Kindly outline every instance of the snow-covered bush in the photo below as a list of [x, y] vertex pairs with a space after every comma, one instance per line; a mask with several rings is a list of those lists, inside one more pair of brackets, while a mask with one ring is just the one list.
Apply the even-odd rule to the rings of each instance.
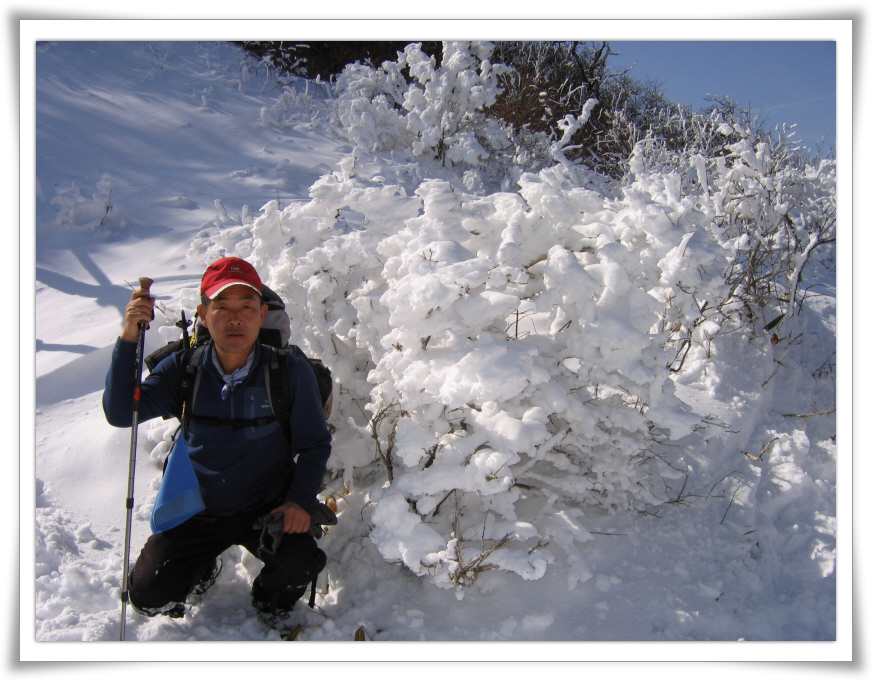
[[281, 94], [274, 105], [261, 107], [261, 122], [263, 126], [280, 130], [286, 129], [300, 121], [305, 122], [310, 129], [316, 126], [326, 111], [324, 101], [325, 97], [322, 89], [311, 81], [292, 77], [286, 77]]
[[715, 166], [714, 201], [719, 214], [717, 224], [724, 242], [730, 242], [734, 250], [726, 280], [735, 296], [749, 309], [751, 315], [765, 325], [782, 315], [786, 318], [793, 315], [801, 303], [799, 289], [803, 271], [814, 251], [835, 243], [836, 216], [835, 193], [835, 161], [822, 159], [815, 167], [783, 163], [784, 158], [766, 142], [751, 143], [747, 138], [729, 147], [731, 164]]
[[[467, 586], [485, 569], [502, 569], [532, 580], [542, 576], [550, 562], [566, 561], [570, 587], [591, 577], [580, 546], [591, 537], [583, 522], [585, 508], [650, 510], [669, 501], [686, 473], [669, 459], [669, 445], [689, 435], [701, 418], [674, 395], [675, 350], [704, 349], [722, 327], [742, 315], [744, 290], [729, 278], [756, 227], [792, 225], [799, 238], [794, 264], [810, 253], [816, 208], [832, 201], [831, 168], [806, 173], [770, 167], [769, 149], [735, 145], [728, 156], [709, 159], [698, 153], [665, 170], [644, 145], [637, 146], [622, 186], [567, 159], [563, 148], [586, 117], [564, 119], [565, 136], [550, 149], [555, 164], [517, 172], [516, 183], [499, 191], [471, 176], [486, 157], [472, 151], [465, 125], [488, 126], [476, 113], [493, 93], [486, 46], [447, 43], [440, 69], [411, 45], [398, 61], [377, 68], [351, 65], [338, 81], [337, 117], [356, 150], [310, 188], [310, 199], [283, 207], [271, 201], [242, 225], [222, 225], [218, 235], [201, 235], [189, 255], [209, 261], [227, 253], [246, 257], [285, 299], [294, 326], [294, 341], [332, 368], [337, 385], [332, 421], [337, 432], [330, 467], [344, 485], [368, 490], [372, 540], [383, 556], [444, 587]], [[761, 231], [761, 240], [779, 239]]]
[[[566, 555], [573, 583], [588, 577], [578, 545], [589, 537], [580, 519], [584, 504], [616, 509], [654, 505], [664, 502], [663, 482], [680, 476], [655, 449], [655, 441], [686, 436], [697, 419], [675, 399], [657, 325], [660, 303], [639, 285], [638, 253], [656, 228], [662, 260], [684, 234], [675, 228], [669, 242], [658, 220], [642, 221], [630, 206], [619, 212], [617, 201], [584, 188], [591, 180], [580, 170], [559, 166], [521, 178], [521, 191], [476, 197], [459, 190], [446, 180], [424, 179], [409, 192], [397, 180], [398, 169], [371, 159], [371, 175], [358, 160], [353, 173], [325, 175], [311, 189], [311, 201], [280, 209], [268, 203], [251, 228], [251, 241], [238, 246], [287, 300], [299, 344], [329, 364], [339, 385], [337, 442], [354, 441], [354, 448], [337, 448], [330, 465], [354, 485], [354, 469], [360, 478], [380, 475], [370, 493], [374, 505], [372, 539], [388, 560], [399, 560], [442, 585], [468, 585], [484, 567], [497, 567], [538, 579], [555, 556], [549, 542]], [[472, 538], [481, 540], [487, 561], [468, 551]]]
[[337, 79], [337, 113], [339, 122], [349, 139], [366, 151], [401, 149], [409, 145], [415, 157], [436, 158], [475, 166], [487, 158], [487, 151], [479, 139], [483, 131], [484, 109], [493, 104], [499, 90], [497, 76], [504, 69], [488, 61], [493, 44], [485, 42], [448, 42], [444, 44], [441, 65], [436, 67], [434, 57], [424, 54], [419, 42], [408, 45], [395, 62], [387, 61], [377, 68], [357, 64], [351, 65]]
[[51, 199], [51, 203], [58, 208], [58, 215], [55, 223], [70, 228], [82, 228], [92, 232], [102, 225], [112, 210], [111, 200], [114, 193], [116, 182], [110, 174], [103, 174], [101, 180], [96, 183], [97, 192], [90, 199], [84, 196], [78, 183], [72, 182], [70, 189], [59, 191], [57, 195]]
[[[718, 111], [708, 115], [689, 115], [686, 125], [694, 130], [689, 148], [669, 151], [662, 140], [652, 139], [638, 144], [628, 164], [627, 191], [636, 192], [639, 184], [663, 183], [665, 193], [681, 200], [681, 209], [669, 219], [683, 224], [696, 223], [703, 229], [687, 235], [679, 250], [709, 254], [691, 270], [683, 257], [675, 262], [681, 266], [652, 293], [666, 305], [662, 325], [670, 330], [678, 354], [674, 366], [678, 370], [694, 341], [706, 346], [714, 336], [747, 327], [755, 334], [775, 331], [800, 309], [806, 293], [800, 288], [804, 270], [816, 252], [832, 259], [836, 231], [835, 161], [826, 159], [809, 164], [799, 153], [787, 129], [766, 137], [747, 124], [724, 122]], [[699, 149], [721, 149], [722, 155], [708, 156]], [[700, 242], [713, 242], [700, 252]]]

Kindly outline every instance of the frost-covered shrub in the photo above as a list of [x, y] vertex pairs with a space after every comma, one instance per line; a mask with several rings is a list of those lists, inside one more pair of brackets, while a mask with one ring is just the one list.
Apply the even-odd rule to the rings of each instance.
[[283, 130], [301, 121], [306, 123], [306, 127], [311, 129], [317, 125], [320, 119], [326, 115], [325, 97], [324, 92], [309, 80], [294, 78], [286, 78], [287, 83], [282, 87], [282, 93], [273, 105], [261, 107], [261, 123], [265, 127]]
[[[636, 192], [639, 184], [662, 183], [664, 193], [681, 207], [669, 220], [675, 223], [697, 223], [701, 229], [680, 246], [680, 254], [695, 253], [696, 268], [689, 269], [683, 255], [678, 269], [661, 282], [655, 294], [665, 305], [662, 328], [669, 329], [678, 354], [674, 367], [679, 368], [694, 341], [706, 346], [714, 336], [749, 326], [753, 333], [771, 332], [800, 310], [805, 294], [800, 287], [805, 269], [814, 256], [834, 247], [836, 223], [835, 187], [836, 169], [833, 160], [821, 160], [812, 165], [799, 155], [788, 131], [768, 136], [750, 126], [720, 121], [718, 112], [706, 116], [694, 115], [689, 123], [699, 134], [692, 149], [669, 150], [657, 139], [638, 144], [629, 162], [626, 192]], [[723, 154], [711, 157], [696, 151], [700, 148], [723, 150]]]
[[[282, 207], [274, 200], [235, 226], [219, 211], [216, 234], [201, 234], [189, 255], [208, 262], [228, 253], [246, 257], [286, 302], [297, 344], [330, 366], [337, 384], [331, 421], [336, 433], [329, 467], [342, 484], [368, 492], [372, 540], [386, 560], [399, 562], [443, 587], [468, 586], [485, 569], [502, 569], [532, 580], [542, 576], [550, 562], [566, 562], [570, 587], [591, 577], [583, 555], [585, 508], [650, 510], [670, 501], [670, 491], [686, 475], [670, 462], [668, 447], [691, 433], [700, 417], [675, 397], [673, 371], [690, 346], [710, 352], [709, 341], [727, 326], [740, 324], [746, 301], [728, 277], [747, 243], [729, 227], [739, 222], [748, 234], [758, 225], [799, 226], [810, 236], [818, 208], [832, 200], [833, 169], [772, 168], [768, 149], [736, 145], [729, 154], [711, 159], [698, 152], [665, 167], [649, 146], [637, 145], [622, 186], [571, 161], [563, 152], [580, 118], [564, 119], [565, 136], [548, 151], [556, 163], [517, 170], [513, 185], [497, 192], [477, 176], [472, 156], [457, 168], [442, 164], [427, 130], [425, 112], [438, 112], [426, 86], [446, 76], [471, 84], [482, 75], [469, 55], [446, 45], [443, 73], [411, 47], [397, 64], [347, 68], [338, 101], [347, 126], [359, 115], [355, 151], [310, 188], [309, 199]], [[416, 97], [422, 97], [415, 125], [407, 120]], [[442, 139], [459, 146], [458, 128]], [[811, 237], [794, 254], [810, 254]]]
[[[265, 206], [238, 247], [287, 301], [299, 344], [329, 364], [339, 385], [336, 413], [337, 447], [330, 465], [350, 484], [357, 477], [382, 475], [369, 493], [374, 503], [372, 539], [388, 560], [398, 560], [441, 585], [468, 585], [483, 567], [497, 567], [537, 579], [556, 555], [542, 546], [553, 540], [571, 566], [572, 584], [588, 576], [578, 545], [590, 536], [580, 520], [583, 505], [601, 505], [608, 509], [643, 508], [664, 502], [663, 483], [680, 475], [652, 450], [655, 440], [677, 439], [689, 433], [698, 418], [675, 398], [658, 325], [661, 303], [647, 291], [652, 276], [639, 266], [645, 256], [657, 267], [682, 240], [685, 230], [633, 203], [637, 197], [603, 196], [594, 177], [580, 169], [561, 165], [520, 178], [520, 192], [472, 196], [443, 179], [416, 181], [410, 193], [398, 180], [398, 169], [370, 158], [370, 169], [357, 158], [353, 172], [324, 175], [310, 190], [311, 200], [279, 209], [274, 201]], [[485, 539], [486, 561], [470, 551], [470, 539]]]
[[493, 45], [485, 42], [445, 42], [441, 62], [437, 68], [435, 58], [424, 53], [419, 42], [408, 45], [395, 62], [387, 61], [375, 68], [357, 63], [347, 67], [337, 80], [337, 116], [346, 136], [362, 149], [369, 151], [410, 148], [415, 157], [425, 157], [475, 165], [487, 158], [487, 151], [481, 141], [485, 117], [482, 110], [493, 103], [499, 90], [496, 76], [503, 70], [487, 60]]
[[58, 215], [55, 221], [57, 225], [63, 225], [69, 228], [82, 228], [92, 232], [103, 224], [112, 210], [111, 200], [114, 193], [116, 182], [110, 174], [103, 174], [101, 180], [96, 183], [97, 192], [90, 199], [82, 195], [81, 189], [74, 181], [69, 189], [61, 191], [51, 199], [51, 204], [58, 207]]
[[[656, 101], [656, 86], [639, 84], [625, 72], [614, 73], [608, 63], [612, 53], [608, 42], [599, 43], [579, 41], [497, 41], [492, 60], [511, 66], [500, 78], [502, 92], [488, 113], [500, 119], [513, 135], [521, 135], [525, 143], [544, 139], [550, 144], [560, 139], [567, 131], [560, 123], [571, 117], [591, 119], [588, 125], [574, 129], [570, 134], [571, 144], [565, 145], [567, 157], [593, 169], [619, 178], [617, 171], [632, 149], [626, 145], [619, 132], [627, 121], [634, 128], [644, 120], [646, 107]], [[598, 102], [597, 110], [583, 114], [584, 109], [592, 99]]]
[[756, 144], [744, 139], [729, 148], [731, 164], [722, 163], [715, 166], [712, 183], [721, 242], [729, 242], [734, 252], [726, 279], [734, 296], [741, 300], [760, 326], [781, 316], [791, 317], [801, 303], [799, 288], [803, 271], [815, 250], [834, 244], [836, 225], [835, 183], [836, 173], [834, 160], [821, 160], [816, 166], [785, 163], [778, 150], [763, 140]]
[[[376, 65], [396, 57], [396, 52], [401, 52], [410, 41], [376, 41], [364, 40], [342, 41], [307, 41], [303, 42], [285, 41], [247, 41], [236, 43], [257, 60], [259, 66], [269, 68], [280, 74], [278, 78], [300, 77], [328, 82], [343, 71], [347, 65], [357, 63]], [[426, 41], [420, 44], [429, 55], [441, 56], [442, 42]]]

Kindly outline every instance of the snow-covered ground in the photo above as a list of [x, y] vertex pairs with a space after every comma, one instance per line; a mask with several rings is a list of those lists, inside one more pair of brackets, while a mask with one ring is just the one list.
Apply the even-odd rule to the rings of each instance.
[[[285, 659], [294, 646], [313, 658], [410, 659], [832, 659], [843, 633], [847, 567], [837, 564], [837, 483], [850, 482], [849, 463], [836, 461], [836, 414], [785, 417], [828, 410], [835, 402], [836, 273], [816, 273], [827, 286], [806, 301], [799, 343], [772, 361], [772, 354], [740, 337], [725, 337], [705, 372], [677, 384], [678, 398], [713, 424], [680, 440], [680, 461], [689, 475], [679, 498], [649, 514], [584, 507], [580, 565], [554, 561], [537, 580], [512, 571], [482, 572], [472, 587], [448, 590], [391, 557], [390, 541], [371, 533], [376, 504], [389, 499], [374, 489], [373, 469], [362, 468], [361, 453], [374, 451], [360, 405], [342, 404], [328, 491], [340, 492], [340, 524], [321, 541], [330, 561], [316, 612], [302, 606], [300, 643], [284, 643], [256, 620], [247, 592], [260, 563], [240, 548], [224, 553], [224, 571], [203, 602], [182, 619], [145, 619], [128, 610], [128, 641], [199, 641], [188, 650], [162, 648], [158, 659]], [[266, 228], [251, 228], [262, 207], [309, 203], [309, 187], [343, 167], [352, 149], [321, 117], [326, 89], [316, 84], [296, 84], [296, 97], [283, 97], [274, 80], [240, 67], [240, 54], [224, 43], [40, 43], [36, 61], [36, 423], [34, 464], [21, 458], [23, 553], [35, 533], [35, 556], [22, 558], [22, 652], [40, 660], [139, 658], [133, 642], [110, 650], [95, 643], [70, 649], [69, 641], [115, 641], [118, 637], [129, 433], [106, 424], [100, 405], [104, 375], [133, 281], [146, 274], [169, 317], [147, 335], [148, 351], [165, 343], [158, 327], [189, 303], [206, 261], [219, 248], [258, 259], [252, 236], [268, 242]], [[140, 428], [131, 562], [149, 533], [148, 516], [160, 479], [160, 460], [174, 424], [157, 421]], [[410, 646], [365, 652], [318, 641], [350, 641], [361, 626], [373, 640]], [[313, 257], [359, 265], [367, 244], [357, 253]], [[365, 380], [341, 364], [351, 392]], [[452, 641], [450, 656], [419, 644]], [[276, 266], [271, 281], [291, 287], [292, 279]], [[223, 641], [274, 641], [270, 650]], [[762, 460], [748, 458], [776, 438]], [[35, 525], [24, 515], [35, 500]], [[444, 392], [464, 390], [462, 377]], [[698, 641], [720, 641], [704, 649]]]

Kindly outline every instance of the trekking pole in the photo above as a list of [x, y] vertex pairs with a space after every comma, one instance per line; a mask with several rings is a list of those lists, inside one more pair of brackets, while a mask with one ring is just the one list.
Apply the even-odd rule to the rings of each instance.
[[[129, 554], [134, 496], [134, 480], [140, 404], [141, 378], [144, 352], [145, 332], [148, 324], [141, 321], [138, 325], [138, 335], [136, 351], [136, 363], [135, 386], [133, 400], [133, 420], [131, 436], [129, 463], [128, 488], [126, 502], [126, 523], [124, 549], [121, 602], [120, 640], [125, 641], [126, 610], [128, 599]], [[148, 298], [150, 286], [154, 283], [152, 279], [145, 277], [139, 278], [140, 288], [145, 290]]]
[[184, 310], [182, 310], [180, 320], [174, 324], [182, 329], [183, 339], [183, 348], [190, 348], [190, 339], [188, 331], [188, 327], [191, 325], [190, 321], [186, 320]]

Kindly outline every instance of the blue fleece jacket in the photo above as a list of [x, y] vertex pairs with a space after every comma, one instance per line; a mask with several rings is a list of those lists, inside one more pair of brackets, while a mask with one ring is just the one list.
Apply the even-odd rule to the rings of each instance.
[[[290, 445], [276, 422], [260, 427], [247, 427], [235, 431], [229, 426], [204, 425], [192, 420], [187, 441], [188, 450], [207, 510], [217, 516], [230, 516], [255, 509], [278, 499], [295, 502], [305, 509], [316, 499], [331, 451], [331, 436], [327, 426], [314, 373], [305, 358], [288, 354], [289, 387], [291, 395]], [[192, 413], [202, 417], [247, 419], [272, 415], [268, 399], [267, 376], [259, 362], [261, 346], [257, 341], [254, 362], [248, 376], [233, 388], [226, 399], [220, 398], [224, 381], [212, 361], [212, 342], [201, 358], [200, 383]], [[133, 396], [135, 386], [136, 344], [119, 339], [114, 348], [103, 397], [103, 409], [109, 424], [118, 427], [132, 426]], [[182, 351], [165, 358], [142, 382], [139, 421], [165, 416], [181, 417], [181, 400], [178, 386]], [[295, 452], [297, 456], [296, 467], [292, 458]]]

